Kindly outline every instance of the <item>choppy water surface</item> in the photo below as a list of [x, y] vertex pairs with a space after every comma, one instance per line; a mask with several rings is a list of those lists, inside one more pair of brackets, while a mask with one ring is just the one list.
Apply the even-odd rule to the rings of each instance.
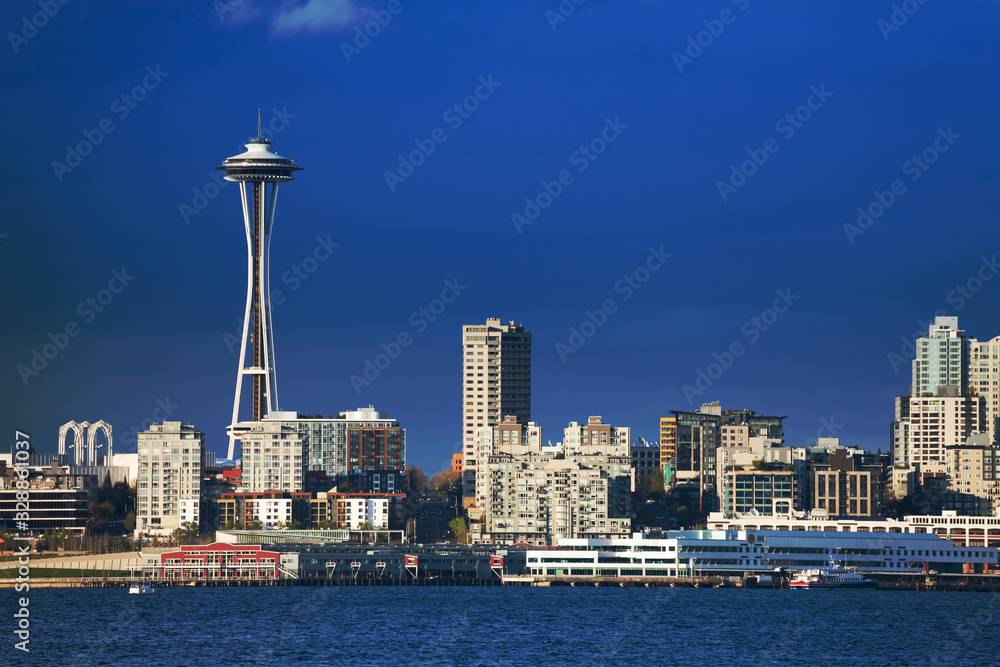
[[152, 595], [128, 595], [124, 589], [44, 589], [30, 591], [31, 654], [14, 650], [13, 619], [18, 594], [7, 589], [5, 606], [9, 609], [6, 655], [16, 664], [89, 665], [604, 665], [879, 665], [994, 665], [1000, 643], [1000, 595], [928, 592], [570, 588], [287, 588], [210, 588], [162, 589]]

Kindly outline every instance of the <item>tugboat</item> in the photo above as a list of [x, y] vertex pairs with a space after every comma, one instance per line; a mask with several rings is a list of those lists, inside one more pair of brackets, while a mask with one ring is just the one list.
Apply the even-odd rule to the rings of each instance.
[[830, 565], [824, 568], [808, 569], [798, 572], [789, 583], [790, 588], [820, 589], [835, 588], [863, 588], [870, 589], [876, 587], [877, 582], [864, 577], [855, 570], [836, 564], [831, 561]]

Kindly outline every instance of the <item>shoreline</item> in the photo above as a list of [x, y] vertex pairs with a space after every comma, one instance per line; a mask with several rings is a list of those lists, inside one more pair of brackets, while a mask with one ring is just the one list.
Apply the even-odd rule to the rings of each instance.
[[[719, 577], [677, 578], [668, 579], [643, 577], [627, 578], [603, 577], [538, 577], [518, 575], [489, 579], [428, 577], [399, 579], [384, 577], [246, 580], [238, 579], [182, 580], [160, 580], [152, 581], [126, 577], [46, 578], [29, 581], [30, 588], [126, 588], [133, 583], [150, 583], [156, 588], [247, 588], [300, 586], [369, 587], [427, 586], [432, 587], [502, 587], [525, 588], [690, 588], [713, 589], [719, 588], [789, 590], [785, 579], [776, 578], [769, 582]], [[929, 579], [921, 576], [905, 575], [869, 575], [876, 578], [878, 584], [875, 590], [1000, 593], [1000, 575], [946, 574]], [[0, 580], [0, 589], [13, 589], [16, 580]]]

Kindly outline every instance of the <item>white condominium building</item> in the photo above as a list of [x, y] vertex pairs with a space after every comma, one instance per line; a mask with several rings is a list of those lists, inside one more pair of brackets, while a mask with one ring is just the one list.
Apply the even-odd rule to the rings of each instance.
[[192, 520], [197, 514], [195, 502], [200, 502], [205, 434], [190, 426], [177, 421], [151, 425], [148, 430], [138, 434], [138, 475], [136, 536], [149, 535], [167, 536], [182, 525], [182, 504], [185, 520]]
[[912, 364], [912, 379], [910, 395], [914, 397], [935, 395], [938, 385], [953, 385], [958, 387], [961, 394], [969, 387], [968, 374], [972, 352], [973, 340], [966, 337], [963, 331], [958, 328], [958, 318], [953, 316], [944, 317], [938, 316], [929, 327], [927, 336], [919, 338], [915, 341], [915, 358]]
[[241, 429], [242, 472], [241, 487], [244, 492], [278, 491], [297, 492], [302, 491], [305, 467], [303, 440], [296, 428], [276, 421], [267, 420], [260, 422], [244, 422], [239, 425]]

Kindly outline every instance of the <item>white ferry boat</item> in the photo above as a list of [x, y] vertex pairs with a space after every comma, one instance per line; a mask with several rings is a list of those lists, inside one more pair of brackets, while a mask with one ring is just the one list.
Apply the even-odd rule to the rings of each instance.
[[789, 588], [875, 588], [878, 582], [864, 577], [854, 570], [840, 565], [832, 564], [826, 567], [815, 569], [808, 569], [798, 572], [789, 583]]

